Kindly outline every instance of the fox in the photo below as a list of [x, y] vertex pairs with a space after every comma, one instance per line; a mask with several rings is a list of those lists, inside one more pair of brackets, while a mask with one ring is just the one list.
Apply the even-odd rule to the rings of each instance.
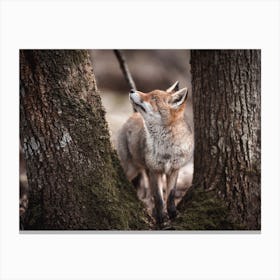
[[[188, 93], [187, 87], [180, 89], [177, 80], [173, 85], [166, 90], [156, 90], [146, 93], [132, 89], [129, 93], [129, 98], [133, 108], [134, 112], [125, 123], [120, 130], [117, 142], [117, 152], [119, 156], [121, 164], [129, 181], [133, 181], [140, 173], [147, 176], [149, 189], [154, 201], [153, 214], [157, 224], [163, 224], [167, 214], [170, 220], [177, 216], [177, 211], [175, 203], [175, 197], [176, 185], [179, 169], [190, 161], [192, 157], [194, 147], [193, 132], [184, 115]], [[164, 197], [163, 186], [163, 181], [166, 181], [166, 191]]]

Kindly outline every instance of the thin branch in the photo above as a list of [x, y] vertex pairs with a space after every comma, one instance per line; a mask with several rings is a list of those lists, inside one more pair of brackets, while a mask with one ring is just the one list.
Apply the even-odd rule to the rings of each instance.
[[121, 70], [122, 70], [123, 74], [124, 75], [126, 80], [130, 87], [132, 89], [136, 90], [136, 86], [131, 74], [129, 70], [124, 56], [122, 52], [123, 51], [118, 50], [114, 50], [114, 52], [119, 62]]

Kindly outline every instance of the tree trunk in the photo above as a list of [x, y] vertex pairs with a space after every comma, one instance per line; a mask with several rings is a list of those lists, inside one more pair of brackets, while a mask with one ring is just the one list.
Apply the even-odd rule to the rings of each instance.
[[182, 213], [174, 225], [175, 228], [196, 229], [260, 229], [261, 223], [261, 123], [260, 107], [261, 103], [261, 50], [225, 50], [221, 51], [209, 50], [191, 51], [193, 99], [195, 139], [194, 166], [194, 173], [193, 186], [191, 190], [182, 201], [179, 207]]
[[20, 137], [27, 165], [27, 173], [29, 188], [29, 207], [25, 223], [25, 229], [54, 229], [58, 230], [75, 229], [119, 229], [123, 230], [136, 229], [147, 229], [148, 225], [146, 213], [133, 188], [126, 179], [121, 168], [115, 152], [111, 147], [108, 130], [100, 97], [97, 93], [96, 84], [88, 52], [84, 50], [54, 50], [50, 51], [42, 50], [21, 50], [20, 56]]

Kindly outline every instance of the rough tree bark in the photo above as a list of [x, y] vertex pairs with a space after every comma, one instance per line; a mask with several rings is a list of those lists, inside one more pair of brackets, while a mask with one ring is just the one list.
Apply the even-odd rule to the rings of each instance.
[[174, 227], [178, 229], [260, 229], [261, 225], [261, 116], [260, 112], [261, 100], [261, 50], [202, 50], [191, 52], [195, 142], [193, 187], [178, 206], [181, 214], [175, 222]]
[[107, 125], [104, 116], [104, 111], [97, 90], [93, 72], [88, 52], [84, 50], [49, 50], [21, 50], [20, 55], [20, 137], [27, 165], [27, 173], [29, 188], [29, 207], [25, 223], [25, 229], [53, 229], [57, 230], [74, 229], [120, 229], [124, 230], [135, 229], [147, 229], [148, 225], [146, 213], [133, 188], [126, 179], [120, 166], [115, 152], [111, 147]]

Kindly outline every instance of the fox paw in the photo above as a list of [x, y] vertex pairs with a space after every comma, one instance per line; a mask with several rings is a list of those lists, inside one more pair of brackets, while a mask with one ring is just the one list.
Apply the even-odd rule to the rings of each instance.
[[155, 220], [157, 225], [161, 225], [165, 223], [168, 219], [167, 214], [165, 213], [161, 213], [163, 212], [158, 213], [154, 208], [153, 211], [153, 216]]
[[168, 215], [171, 220], [175, 218], [176, 217], [178, 213], [175, 206], [171, 207], [169, 207], [168, 210]]

